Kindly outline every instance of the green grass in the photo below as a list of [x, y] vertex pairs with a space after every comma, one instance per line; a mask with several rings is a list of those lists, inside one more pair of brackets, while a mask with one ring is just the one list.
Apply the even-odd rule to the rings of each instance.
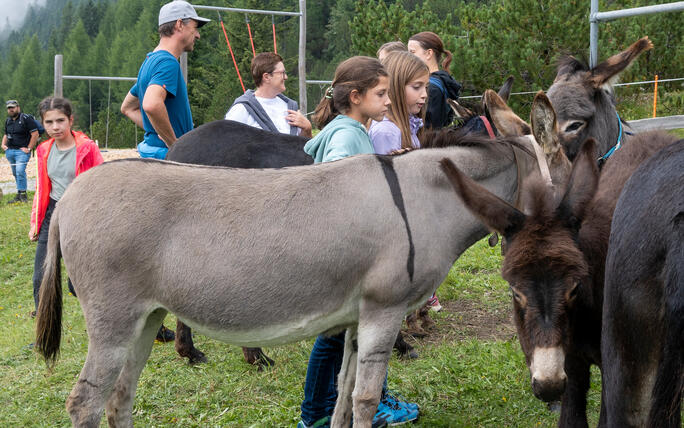
[[[468, 251], [454, 266], [438, 293], [447, 310], [435, 316], [438, 328], [429, 339], [413, 342], [421, 357], [413, 362], [392, 357], [389, 370], [390, 387], [421, 406], [421, 416], [415, 427], [553, 427], [559, 415], [547, 411], [545, 404], [534, 398], [529, 387], [529, 375], [517, 340], [512, 333], [488, 341], [471, 334], [472, 312], [450, 313], [449, 309], [464, 304], [482, 314], [508, 312], [511, 306], [508, 287], [498, 274], [500, 263], [500, 248], [489, 248], [484, 239]], [[307, 360], [312, 344], [311, 340], [265, 350], [277, 363], [270, 369], [260, 372], [245, 363], [239, 348], [214, 341], [198, 334], [195, 338], [196, 345], [208, 355], [209, 364], [192, 367], [178, 357], [171, 344], [156, 344], [139, 382], [134, 411], [134, 423], [140, 427], [293, 427], [298, 420]], [[60, 358], [53, 372], [49, 374], [44, 364], [26, 345], [34, 341], [34, 322], [27, 313], [33, 308], [31, 279], [35, 246], [27, 237], [30, 208], [29, 204], [8, 206], [9, 194], [0, 204], [0, 323], [6, 328], [0, 339], [0, 427], [59, 427], [71, 425], [64, 404], [85, 359], [88, 341], [82, 314], [76, 298], [64, 296], [63, 341]], [[594, 384], [589, 396], [590, 424], [596, 425], [599, 401], [599, 386]], [[595, 369], [591, 378], [596, 384], [601, 377]], [[165, 324], [172, 327], [176, 320], [169, 315]]]

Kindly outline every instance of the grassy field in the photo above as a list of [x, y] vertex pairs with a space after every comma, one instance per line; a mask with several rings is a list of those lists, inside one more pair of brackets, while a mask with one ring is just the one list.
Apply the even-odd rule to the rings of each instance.
[[[529, 384], [529, 374], [510, 319], [510, 299], [507, 284], [499, 277], [500, 251], [481, 241], [460, 258], [437, 293], [446, 310], [434, 316], [438, 327], [429, 338], [418, 340], [410, 339], [420, 354], [420, 359], [408, 361], [393, 357], [389, 369], [389, 387], [421, 406], [421, 416], [414, 427], [553, 427], [559, 416], [533, 397]], [[261, 372], [243, 362], [240, 348], [220, 343], [198, 334], [194, 342], [209, 358], [208, 364], [191, 367], [175, 353], [172, 344], [156, 344], [139, 382], [134, 411], [134, 423], [140, 427], [294, 427], [298, 420], [307, 360], [313, 341], [307, 341], [265, 350], [276, 362], [276, 366]], [[85, 359], [88, 342], [81, 311], [76, 299], [68, 294], [64, 299], [63, 341], [60, 358], [53, 373], [49, 374], [43, 363], [28, 345], [34, 341], [34, 321], [28, 314], [33, 308], [31, 280], [35, 245], [27, 240], [30, 205], [6, 205], [12, 195], [6, 195], [0, 205], [0, 321], [7, 329], [0, 337], [0, 420], [0, 427], [58, 427], [71, 425], [64, 404]], [[591, 426], [597, 423], [600, 375], [594, 369], [589, 402]], [[165, 325], [175, 326], [175, 318], [168, 316]]]

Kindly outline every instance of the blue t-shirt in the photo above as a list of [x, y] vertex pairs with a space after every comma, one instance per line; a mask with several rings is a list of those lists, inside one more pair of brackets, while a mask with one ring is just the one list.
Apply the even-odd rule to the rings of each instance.
[[193, 123], [186, 86], [178, 60], [170, 52], [164, 50], [148, 53], [145, 60], [141, 66], [137, 77], [137, 81], [129, 91], [139, 99], [145, 133], [144, 141], [148, 146], [166, 148], [166, 144], [158, 136], [142, 107], [144, 95], [149, 85], [156, 84], [163, 87], [167, 92], [165, 104], [174, 133], [178, 137], [192, 130]]

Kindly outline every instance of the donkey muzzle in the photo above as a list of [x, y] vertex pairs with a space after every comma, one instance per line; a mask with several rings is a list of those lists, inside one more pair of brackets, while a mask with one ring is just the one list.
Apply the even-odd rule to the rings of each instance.
[[534, 394], [537, 398], [546, 402], [559, 400], [564, 392], [567, 381], [567, 376], [564, 370], [564, 351], [559, 347], [551, 348], [535, 348], [530, 369], [532, 377], [532, 389]]
[[552, 402], [560, 400], [560, 399], [564, 392], [567, 380], [565, 377], [561, 380], [540, 382], [533, 378], [532, 381], [532, 389], [535, 397], [545, 402]]

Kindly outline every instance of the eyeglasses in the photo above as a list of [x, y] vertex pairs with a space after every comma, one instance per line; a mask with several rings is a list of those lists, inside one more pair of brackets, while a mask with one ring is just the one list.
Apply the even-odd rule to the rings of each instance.
[[284, 71], [275, 71], [268, 74], [278, 74], [282, 73], [283, 77], [287, 76], [287, 72], [283, 70]]

